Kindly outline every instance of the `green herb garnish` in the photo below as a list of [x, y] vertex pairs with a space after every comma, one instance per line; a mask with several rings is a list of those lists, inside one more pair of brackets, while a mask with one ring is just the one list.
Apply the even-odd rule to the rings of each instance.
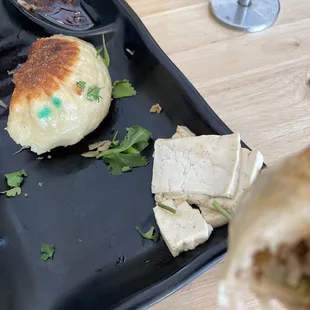
[[12, 187], [16, 187], [21, 185], [24, 179], [24, 177], [27, 177], [27, 173], [22, 168], [22, 170], [15, 172], [7, 174], [5, 174], [5, 178], [6, 176], [8, 186]]
[[110, 58], [106, 45], [104, 35], [102, 35], [103, 47], [97, 50], [96, 54], [96, 58], [97, 57], [101, 56], [102, 51], [103, 51], [103, 55], [102, 60], [105, 64], [108, 69], [110, 62]]
[[128, 97], [135, 96], [137, 93], [135, 89], [134, 89], [129, 81], [130, 80], [125, 79], [123, 80], [115, 81], [113, 85], [112, 96], [115, 99], [123, 98]]
[[162, 203], [158, 203], [158, 206], [174, 214], [176, 214], [176, 209], [173, 208], [169, 206]]
[[41, 246], [41, 261], [42, 259], [45, 263], [48, 259], [53, 259], [53, 257], [55, 252], [55, 248], [54, 246], [43, 242]]
[[110, 148], [114, 148], [119, 146], [120, 142], [117, 138], [118, 134], [118, 131], [117, 131], [114, 136], [112, 140]]
[[[123, 172], [128, 172], [129, 171], [133, 168], [145, 166], [148, 162], [145, 156], [141, 156], [140, 154], [136, 154], [116, 153], [108, 153], [110, 154], [106, 154], [102, 155], [103, 159], [104, 159], [105, 163], [109, 165], [109, 171], [114, 175], [119, 175]], [[124, 171], [123, 170], [124, 167], [126, 167]], [[112, 149], [110, 150], [114, 150], [116, 149]]]
[[138, 226], [136, 226], [136, 229], [139, 233], [144, 239], [153, 240], [154, 240], [158, 239], [159, 235], [158, 233], [155, 233], [155, 229], [152, 225], [148, 232], [144, 233], [143, 234]]
[[92, 86], [88, 88], [87, 93], [87, 97], [86, 95], [87, 100], [92, 101], [98, 101], [103, 98], [100, 95], [100, 90], [102, 89], [96, 86]]
[[103, 60], [107, 68], [109, 67], [110, 61], [110, 57], [106, 46], [105, 41], [104, 35], [102, 35], [103, 45], [103, 50], [104, 54], [103, 56]]
[[[96, 158], [100, 158], [102, 157], [105, 163], [109, 165], [109, 171], [114, 175], [119, 175], [123, 172], [131, 171], [132, 168], [137, 167], [145, 166], [148, 162], [146, 157], [139, 154], [148, 146], [151, 136], [151, 132], [145, 129], [140, 126], [136, 125], [127, 129], [127, 134], [125, 138], [118, 146], [112, 146], [113, 142], [111, 143], [112, 148], [100, 153]], [[115, 141], [116, 137], [113, 139]]]
[[100, 56], [103, 49], [103, 47], [99, 49], [96, 51], [96, 57], [98, 58]]
[[27, 177], [27, 173], [22, 168], [22, 170], [15, 172], [7, 174], [5, 174], [5, 176], [7, 180], [7, 185], [11, 188], [5, 191], [1, 192], [0, 193], [0, 194], [4, 194], [8, 197], [13, 197], [21, 194], [22, 191], [21, 190], [20, 186], [23, 182], [24, 181], [24, 177]]
[[121, 171], [124, 173], [125, 172], [129, 172], [133, 169], [131, 167], [127, 166], [124, 167], [123, 166]]
[[86, 82], [81, 81], [77, 81], [79, 82], [76, 82], [77, 87], [81, 89], [82, 90], [84, 90], [86, 86]]
[[21, 192], [22, 192], [20, 187], [16, 187], [12, 188], [6, 191], [0, 192], [0, 194], [4, 194], [8, 197], [14, 197], [21, 194]]
[[214, 200], [212, 204], [211, 210], [212, 209], [220, 213], [229, 221], [232, 219], [232, 213], [225, 209], [215, 200]]

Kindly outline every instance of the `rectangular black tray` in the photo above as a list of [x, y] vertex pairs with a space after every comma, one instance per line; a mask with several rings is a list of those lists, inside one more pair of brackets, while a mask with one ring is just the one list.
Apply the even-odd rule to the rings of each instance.
[[[162, 240], [155, 242], [143, 240], [134, 228], [138, 225], [144, 232], [155, 223], [153, 214], [154, 200], [151, 190], [153, 144], [146, 153], [151, 163], [146, 167], [135, 169], [130, 173], [119, 176], [112, 176], [103, 162], [80, 157], [91, 142], [111, 138], [116, 130], [124, 137], [126, 127], [138, 124], [150, 130], [154, 140], [163, 137], [171, 137], [178, 125], [188, 126], [195, 134], [230, 134], [230, 130], [216, 115], [186, 78], [173, 64], [158, 46], [137, 16], [125, 2], [120, 0], [102, 1], [88, 0], [103, 21], [105, 12], [109, 12], [109, 18], [120, 21], [118, 29], [106, 37], [111, 60], [110, 71], [113, 80], [128, 78], [137, 89], [137, 96], [113, 102], [109, 115], [97, 130], [75, 146], [57, 149], [51, 152], [52, 159], [38, 160], [36, 155], [26, 150], [16, 155], [11, 155], [20, 148], [10, 138], [5, 130], [8, 112], [0, 109], [0, 190], [5, 188], [4, 173], [25, 169], [29, 173], [22, 190], [28, 193], [28, 199], [23, 195], [10, 199], [0, 195], [0, 310], [75, 310], [136, 309], [148, 306], [178, 289], [206, 270], [221, 258], [227, 247], [227, 227], [217, 228], [208, 241], [194, 250], [173, 258]], [[0, 0], [0, 99], [8, 104], [14, 87], [12, 79], [7, 72], [26, 60], [30, 44], [39, 37], [51, 35], [26, 18], [8, 0]], [[55, 258], [45, 263], [40, 260], [40, 247], [43, 241], [56, 245]], [[160, 103], [164, 111], [156, 116], [148, 111], [154, 103]], [[98, 46], [101, 41], [100, 37], [86, 38]], [[126, 49], [135, 50], [134, 55], [129, 54]], [[37, 186], [39, 182], [45, 183], [42, 187]]]

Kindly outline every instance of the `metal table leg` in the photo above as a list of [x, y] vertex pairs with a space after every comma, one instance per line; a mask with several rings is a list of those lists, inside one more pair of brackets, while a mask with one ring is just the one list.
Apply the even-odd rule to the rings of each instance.
[[264, 30], [271, 26], [276, 20], [278, 16], [280, 9], [280, 5], [279, 0], [209, 0], [210, 8], [212, 13], [222, 24], [245, 31], [252, 32], [256, 32]]

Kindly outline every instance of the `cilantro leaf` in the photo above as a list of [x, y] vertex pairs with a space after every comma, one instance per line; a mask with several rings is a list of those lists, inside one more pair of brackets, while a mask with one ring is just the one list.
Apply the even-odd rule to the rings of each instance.
[[86, 86], [86, 82], [81, 81], [77, 81], [79, 82], [76, 82], [77, 87], [83, 90], [84, 90]]
[[21, 194], [22, 191], [20, 186], [23, 182], [24, 181], [24, 177], [27, 177], [27, 173], [23, 169], [21, 170], [16, 172], [5, 174], [5, 176], [7, 180], [7, 185], [11, 188], [7, 190], [0, 192], [0, 194], [3, 194], [7, 196], [8, 197], [14, 197]]
[[138, 226], [136, 226], [136, 229], [139, 233], [144, 239], [153, 240], [154, 240], [158, 239], [159, 235], [158, 233], [155, 233], [155, 229], [152, 225], [148, 232], [144, 233], [143, 234]]
[[102, 89], [96, 86], [92, 86], [88, 88], [87, 93], [87, 97], [86, 95], [87, 100], [92, 101], [98, 101], [103, 98], [100, 95], [100, 90]]
[[125, 79], [123, 80], [121, 80], [115, 81], [113, 85], [112, 96], [114, 99], [118, 99], [128, 97], [135, 96], [137, 93], [135, 89], [134, 89], [129, 81], [130, 80]]
[[41, 259], [46, 262], [49, 259], [53, 259], [54, 254], [55, 252], [55, 248], [54, 246], [43, 242], [41, 246]]
[[122, 167], [122, 171], [123, 173], [128, 172], [130, 172], [132, 169], [132, 167], [126, 166], [124, 167]]
[[136, 125], [129, 128], [127, 128], [127, 134], [125, 138], [121, 143], [119, 147], [124, 151], [128, 150], [131, 146], [135, 148], [139, 151], [141, 152], [148, 144], [148, 142], [152, 135], [151, 132], [138, 125]]
[[116, 162], [111, 161], [109, 162], [105, 162], [110, 165], [109, 166], [108, 168], [109, 172], [113, 175], [121, 175], [122, 173], [122, 168], [120, 164]]
[[140, 153], [136, 154], [116, 153], [111, 153], [103, 156], [104, 161], [108, 164], [111, 164], [111, 162], [115, 163], [121, 166], [122, 167], [132, 167], [130, 168], [145, 166], [148, 162], [145, 156], [141, 156]]
[[22, 170], [15, 172], [7, 174], [5, 174], [5, 178], [6, 176], [8, 186], [13, 187], [17, 187], [21, 185], [24, 179], [24, 177], [27, 177], [27, 173], [22, 168]]
[[20, 187], [15, 187], [13, 188], [12, 188], [8, 190], [1, 192], [0, 193], [0, 194], [4, 194], [8, 197], [14, 197], [21, 194], [21, 192], [22, 192]]
[[152, 135], [151, 132], [138, 125], [136, 125], [129, 128], [127, 128], [127, 134], [124, 139], [117, 148], [110, 149], [106, 151], [101, 153], [101, 155], [107, 155], [111, 153], [127, 152], [131, 147], [135, 147], [138, 151], [142, 151], [148, 144], [148, 142]]
[[132, 170], [132, 168], [144, 166], [148, 164], [148, 161], [146, 157], [141, 155], [140, 152], [148, 146], [148, 142], [151, 137], [151, 132], [137, 125], [129, 128], [127, 128], [127, 134], [125, 138], [118, 146], [113, 144], [117, 136], [115, 136], [112, 142], [110, 149], [100, 153], [96, 158], [103, 158], [104, 162], [109, 165], [109, 171], [114, 175], [118, 175], [124, 172], [128, 172]]

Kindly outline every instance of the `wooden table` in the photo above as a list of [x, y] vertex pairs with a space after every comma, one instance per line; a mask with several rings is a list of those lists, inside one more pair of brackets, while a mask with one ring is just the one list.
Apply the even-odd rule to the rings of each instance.
[[[278, 160], [303, 148], [310, 140], [310, 74], [308, 70], [310, 66], [310, 0], [281, 0], [281, 10], [279, 18], [275, 25], [262, 33], [248, 34], [228, 29], [219, 24], [210, 16], [207, 0], [127, 0], [141, 18], [160, 46], [195, 86], [208, 103], [222, 119], [233, 131], [241, 133], [242, 138], [251, 148], [258, 149], [264, 154], [265, 162], [269, 165]], [[216, 291], [222, 263], [220, 263], [178, 292], [153, 307], [154, 310], [169, 309], [216, 309]], [[248, 304], [248, 309], [257, 309], [256, 300], [252, 298]]]

